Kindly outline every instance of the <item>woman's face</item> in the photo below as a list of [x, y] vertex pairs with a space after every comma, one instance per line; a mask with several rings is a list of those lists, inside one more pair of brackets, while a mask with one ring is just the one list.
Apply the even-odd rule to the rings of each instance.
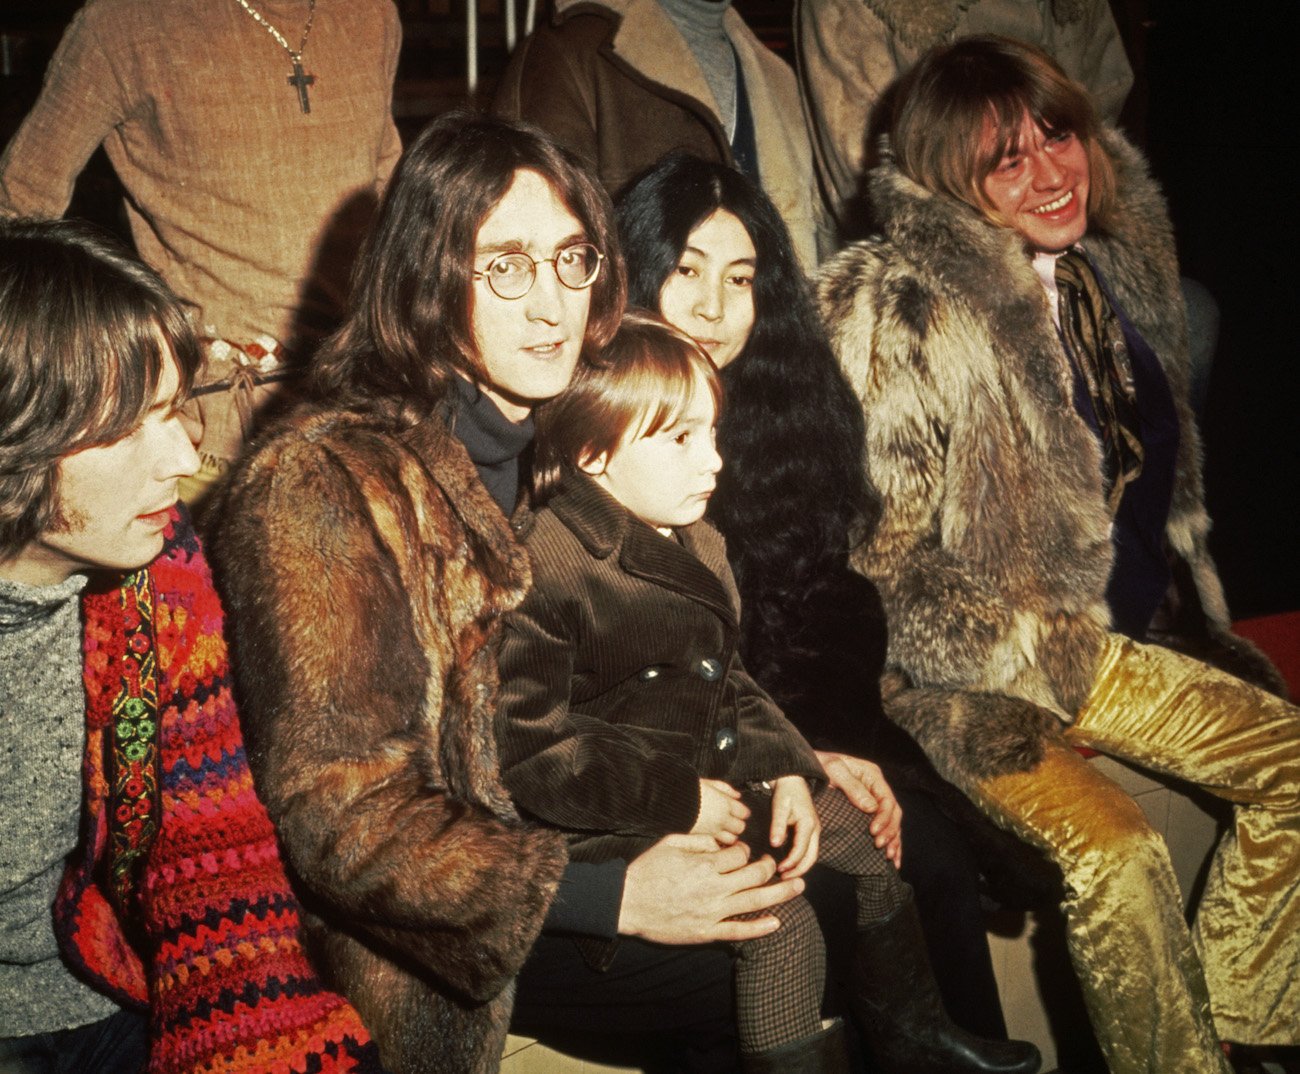
[[738, 217], [723, 209], [718, 209], [691, 231], [678, 264], [665, 281], [660, 292], [660, 312], [670, 324], [689, 335], [708, 353], [720, 369], [739, 356], [747, 341], [754, 323], [753, 283], [756, 265], [756, 251], [750, 235]]
[[501, 200], [484, 219], [477, 234], [473, 265], [476, 272], [484, 272], [492, 258], [504, 253], [524, 252], [537, 263], [533, 286], [519, 299], [500, 298], [482, 277], [471, 281], [470, 318], [473, 340], [488, 380], [481, 386], [510, 420], [522, 421], [536, 404], [556, 395], [568, 385], [584, 342], [592, 290], [567, 288], [556, 275], [554, 258], [566, 247], [590, 239], [582, 225], [543, 176], [533, 170], [519, 170]]

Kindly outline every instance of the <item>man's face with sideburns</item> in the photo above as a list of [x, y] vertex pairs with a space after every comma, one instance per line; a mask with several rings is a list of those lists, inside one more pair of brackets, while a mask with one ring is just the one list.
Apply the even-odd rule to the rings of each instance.
[[76, 572], [96, 568], [130, 571], [148, 564], [159, 554], [163, 545], [163, 532], [177, 499], [179, 479], [197, 473], [199, 458], [181, 422], [178, 406], [179, 372], [174, 356], [166, 354], [153, 403], [137, 427], [112, 443], [81, 449], [62, 458], [58, 465], [56, 515], [51, 525], [8, 564], [8, 576], [32, 584], [57, 584]]

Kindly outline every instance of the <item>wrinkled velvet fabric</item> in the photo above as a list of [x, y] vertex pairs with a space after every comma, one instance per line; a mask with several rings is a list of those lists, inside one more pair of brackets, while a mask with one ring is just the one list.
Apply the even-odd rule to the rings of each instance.
[[[1110, 634], [1103, 648], [1093, 689], [1063, 741], [1049, 741], [1043, 762], [1029, 772], [993, 777], [969, 789], [989, 814], [1053, 857], [1064, 871], [1068, 943], [1099, 1042], [1113, 1074], [1228, 1072], [1218, 1039], [1294, 1045], [1300, 1036], [1300, 711], [1275, 697], [1177, 653]], [[1199, 786], [1234, 805], [1234, 818], [1216, 852], [1192, 936], [1183, 919], [1181, 897], [1166, 847], [1131, 797], [1072, 750], [1080, 744]]]

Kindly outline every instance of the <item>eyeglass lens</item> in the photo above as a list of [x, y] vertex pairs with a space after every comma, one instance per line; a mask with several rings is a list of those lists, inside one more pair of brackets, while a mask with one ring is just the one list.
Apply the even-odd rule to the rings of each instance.
[[580, 243], [561, 249], [554, 257], [536, 261], [527, 254], [522, 252], [499, 255], [490, 262], [483, 273], [493, 291], [500, 297], [509, 299], [520, 298], [530, 290], [535, 280], [538, 265], [548, 262], [552, 263], [558, 278], [562, 284], [571, 289], [583, 289], [593, 282], [599, 270], [601, 258], [595, 246], [587, 243]]

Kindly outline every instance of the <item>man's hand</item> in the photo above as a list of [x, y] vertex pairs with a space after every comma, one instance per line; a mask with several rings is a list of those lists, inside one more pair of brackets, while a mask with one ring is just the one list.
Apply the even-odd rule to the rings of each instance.
[[710, 835], [669, 835], [637, 857], [627, 868], [618, 932], [665, 944], [695, 944], [719, 941], [735, 942], [759, 938], [776, 930], [780, 922], [771, 914], [744, 921], [728, 920], [739, 914], [760, 912], [802, 893], [805, 881], [793, 877], [769, 884], [777, 868], [769, 855], [749, 864], [747, 847], [739, 843], [722, 849]]
[[726, 846], [736, 843], [750, 815], [750, 809], [741, 802], [740, 792], [724, 781], [712, 779], [700, 779], [700, 806], [696, 821], [691, 830], [691, 834], [712, 836], [721, 845]]
[[879, 767], [871, 762], [835, 752], [815, 751], [831, 786], [841, 791], [862, 812], [874, 815], [869, 828], [877, 847], [884, 849], [886, 855], [897, 867], [901, 866], [901, 827], [902, 811]]
[[790, 852], [777, 868], [784, 878], [802, 877], [815, 863], [818, 856], [821, 825], [813, 804], [807, 781], [801, 776], [793, 775], [779, 778], [773, 782], [771, 826], [769, 836], [772, 847], [777, 847], [785, 842], [789, 831], [794, 829]]

